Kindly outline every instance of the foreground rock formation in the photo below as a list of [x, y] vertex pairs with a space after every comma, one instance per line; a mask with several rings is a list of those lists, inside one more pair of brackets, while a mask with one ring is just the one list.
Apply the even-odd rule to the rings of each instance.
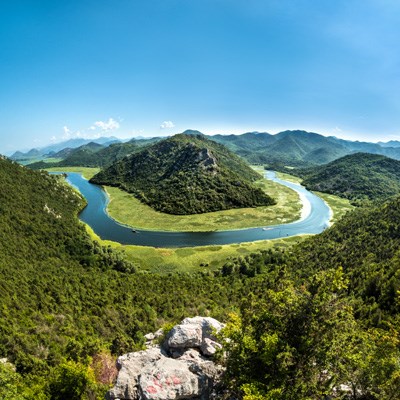
[[161, 345], [155, 344], [164, 335], [161, 331], [146, 335], [146, 341], [147, 350], [125, 354], [118, 358], [117, 365], [119, 372], [116, 384], [106, 395], [106, 400], [166, 400], [181, 399], [208, 400], [213, 398], [216, 386], [223, 371], [222, 367], [217, 365], [212, 361], [212, 357], [220, 346], [217, 342], [214, 334], [222, 328], [222, 324], [213, 318], [205, 317], [195, 317], [185, 319], [170, 331]]

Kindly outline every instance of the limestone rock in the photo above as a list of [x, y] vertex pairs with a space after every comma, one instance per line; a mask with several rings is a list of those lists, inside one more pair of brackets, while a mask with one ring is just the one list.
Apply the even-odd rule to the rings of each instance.
[[153, 364], [163, 356], [160, 348], [152, 348], [145, 351], [142, 351], [129, 353], [119, 357], [117, 361], [117, 367], [119, 371], [116, 384], [108, 393], [107, 391], [106, 399], [109, 400], [123, 399], [129, 400], [138, 399], [138, 379], [143, 369], [148, 365]]
[[201, 351], [203, 355], [208, 356], [213, 356], [216, 352], [217, 348], [222, 348], [222, 346], [220, 344], [213, 340], [209, 338], [204, 338], [202, 343], [201, 346]]
[[218, 321], [213, 318], [207, 317], [198, 317], [186, 318], [180, 324], [175, 326], [169, 333], [166, 340], [165, 345], [166, 350], [172, 354], [174, 358], [178, 358], [187, 348], [199, 348], [204, 355], [209, 356], [214, 355], [217, 347], [216, 340], [217, 340], [213, 332], [217, 333], [222, 329], [223, 325]]
[[200, 325], [196, 324], [180, 324], [172, 328], [168, 335], [167, 340], [167, 347], [170, 349], [183, 349], [196, 347], [200, 347], [202, 342], [202, 329]]
[[155, 363], [155, 365], [151, 365], [144, 369], [141, 374], [139, 380], [139, 384], [141, 399], [146, 400], [163, 400], [186, 399], [197, 398], [201, 396], [202, 389], [200, 384], [201, 376], [192, 373], [185, 362], [169, 358], [164, 357]]
[[118, 358], [117, 365], [119, 372], [115, 386], [106, 395], [106, 400], [168, 400], [181, 399], [204, 400], [217, 399], [213, 391], [223, 371], [222, 367], [217, 365], [210, 359], [220, 345], [216, 341], [213, 332], [217, 332], [223, 327], [216, 319], [204, 317], [185, 318], [169, 332], [162, 349], [156, 344], [155, 339], [161, 335], [160, 330], [153, 334], [147, 334], [147, 350], [133, 353], [129, 353]]

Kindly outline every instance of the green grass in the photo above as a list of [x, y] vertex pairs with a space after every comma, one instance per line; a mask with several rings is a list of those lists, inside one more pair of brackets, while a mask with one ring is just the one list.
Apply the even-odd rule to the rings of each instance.
[[108, 211], [111, 216], [118, 221], [136, 228], [141, 229], [172, 231], [207, 231], [240, 229], [291, 222], [299, 218], [301, 209], [299, 197], [295, 191], [273, 182], [266, 180], [260, 180], [256, 184], [277, 201], [277, 205], [264, 207], [234, 209], [193, 215], [174, 215], [161, 213], [142, 203], [130, 194], [120, 189], [112, 187], [104, 187], [111, 198], [108, 207]]
[[330, 194], [319, 192], [313, 192], [324, 200], [328, 205], [332, 209], [333, 215], [330, 222], [333, 223], [340, 219], [343, 215], [355, 208], [351, 205], [349, 200]]
[[[241, 256], [274, 247], [281, 248], [288, 248], [301, 241], [307, 236], [301, 236], [239, 244], [170, 249], [128, 245], [124, 245], [114, 242], [101, 240], [90, 227], [85, 225], [92, 238], [104, 245], [119, 249], [125, 253], [128, 259], [136, 264], [140, 270], [165, 274], [178, 271], [183, 272], [188, 272], [214, 270], [220, 268], [229, 258]], [[290, 198], [294, 201], [293, 205], [288, 204], [289, 209], [293, 210], [297, 205], [297, 214], [291, 218], [295, 219], [299, 217], [300, 206], [297, 195], [294, 191], [269, 181], [264, 181], [260, 184], [271, 184], [275, 187], [276, 199], [280, 196], [281, 208]], [[318, 193], [328, 204], [332, 209], [334, 213], [333, 221], [336, 221], [339, 217], [352, 208], [347, 200], [329, 194]], [[130, 195], [118, 189], [112, 188], [107, 188], [111, 195], [114, 206], [119, 204], [121, 208], [128, 204], [132, 207], [146, 207]], [[86, 168], [73, 167], [61, 169], [66, 172], [81, 172], [87, 180], [97, 172], [97, 168]], [[279, 177], [299, 183], [299, 179], [286, 174], [279, 174]], [[118, 196], [125, 197], [120, 202], [115, 200]], [[208, 215], [225, 213], [224, 212], [204, 214]], [[161, 229], [157, 225], [154, 229]]]
[[93, 239], [99, 241], [102, 245], [109, 246], [120, 250], [124, 252], [129, 260], [135, 263], [140, 270], [156, 273], [166, 274], [172, 272], [178, 272], [213, 271], [223, 266], [229, 258], [242, 256], [275, 247], [280, 248], [289, 248], [294, 244], [304, 240], [305, 236], [300, 236], [271, 240], [237, 244], [198, 247], [176, 248], [169, 249], [129, 245], [122, 245], [118, 243], [110, 241], [103, 241], [97, 236], [89, 226], [86, 226], [89, 233]]

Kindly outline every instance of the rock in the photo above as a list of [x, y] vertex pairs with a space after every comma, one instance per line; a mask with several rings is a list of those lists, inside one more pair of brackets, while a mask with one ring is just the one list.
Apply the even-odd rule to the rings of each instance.
[[154, 334], [149, 334], [145, 337], [151, 345], [147, 350], [133, 353], [129, 353], [118, 358], [117, 365], [119, 372], [115, 386], [106, 395], [106, 400], [168, 400], [181, 399], [204, 400], [217, 399], [218, 395], [213, 392], [223, 372], [223, 367], [217, 365], [210, 359], [220, 345], [216, 341], [213, 332], [217, 332], [223, 327], [216, 319], [204, 317], [195, 317], [185, 319], [173, 328], [168, 335], [163, 348], [153, 344], [153, 340], [162, 335], [162, 331], [158, 331]]
[[212, 338], [210, 339], [216, 340], [215, 336], [213, 334], [213, 330], [217, 333], [225, 326], [215, 319], [210, 317], [205, 317], [195, 316], [197, 317], [190, 318], [186, 318], [180, 323], [184, 325], [189, 324], [195, 324], [201, 326], [203, 333], [203, 337]]
[[215, 333], [218, 333], [222, 329], [223, 325], [218, 321], [213, 318], [207, 317], [196, 317], [192, 318], [186, 318], [178, 325], [177, 325], [168, 333], [166, 341], [164, 345], [167, 351], [171, 353], [174, 358], [179, 358], [187, 348], [199, 348], [203, 355], [210, 356], [214, 355], [217, 347]]
[[208, 356], [213, 356], [216, 352], [217, 348], [222, 348], [222, 346], [220, 344], [213, 340], [209, 338], [204, 338], [200, 348], [203, 355]]
[[153, 364], [163, 356], [162, 352], [160, 348], [153, 348], [143, 351], [129, 353], [119, 357], [117, 361], [117, 367], [119, 371], [116, 384], [106, 395], [106, 400], [127, 399], [138, 399], [138, 379], [143, 369], [148, 365]]
[[154, 340], [155, 336], [155, 334], [153, 333], [149, 333], [145, 335], [144, 334], [144, 339], [145, 337], [146, 341], [150, 341]]
[[202, 342], [202, 327], [197, 324], [182, 324], [174, 326], [167, 336], [166, 343], [168, 349], [183, 349], [196, 347], [200, 347]]
[[154, 366], [150, 365], [142, 371], [139, 379], [139, 383], [141, 399], [146, 400], [162, 400], [185, 399], [197, 398], [201, 396], [202, 388], [201, 381], [203, 377], [192, 373], [185, 362], [169, 358], [163, 357]]

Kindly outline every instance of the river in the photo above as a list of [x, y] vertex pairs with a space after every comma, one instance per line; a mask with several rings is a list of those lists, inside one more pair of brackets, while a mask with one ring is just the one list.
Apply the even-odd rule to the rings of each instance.
[[328, 226], [332, 211], [322, 199], [298, 184], [277, 178], [274, 171], [266, 171], [266, 178], [295, 190], [300, 196], [303, 206], [301, 218], [295, 222], [259, 228], [253, 228], [237, 230], [204, 232], [173, 232], [142, 230], [126, 226], [115, 221], [108, 215], [106, 210], [109, 199], [102, 187], [91, 183], [78, 173], [67, 173], [67, 182], [77, 188], [86, 199], [88, 204], [78, 216], [81, 220], [91, 226], [95, 233], [103, 240], [109, 240], [123, 244], [169, 248], [228, 244], [280, 238], [303, 234], [319, 234]]

